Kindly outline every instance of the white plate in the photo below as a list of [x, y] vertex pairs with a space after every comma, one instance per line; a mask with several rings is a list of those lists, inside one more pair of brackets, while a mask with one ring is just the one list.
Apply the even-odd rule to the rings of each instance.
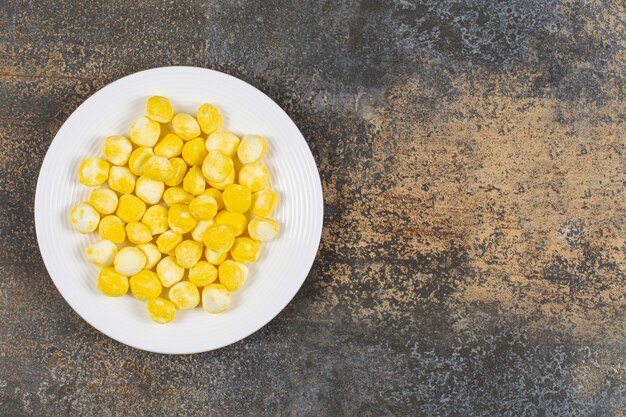
[[[158, 353], [181, 354], [209, 351], [231, 344], [255, 332], [278, 314], [297, 293], [312, 266], [320, 240], [323, 220], [323, 201], [321, 183], [315, 162], [304, 138], [294, 123], [278, 105], [256, 88], [234, 77], [212, 70], [189, 67], [163, 67], [136, 73], [116, 81], [97, 92], [76, 109], [60, 129], [50, 146], [40, 171], [35, 200], [35, 218], [38, 243], [49, 274], [62, 295], [77, 313], [98, 330], [116, 340], [137, 348]], [[82, 235], [72, 230], [69, 218], [71, 206], [87, 200], [91, 189], [80, 184], [77, 179], [77, 168], [82, 160], [90, 156], [102, 156], [101, 147], [105, 136], [120, 134], [128, 136], [131, 122], [145, 113], [145, 101], [151, 95], [162, 95], [170, 99], [176, 112], [187, 112], [195, 115], [197, 107], [205, 101], [217, 106], [224, 116], [224, 128], [239, 134], [261, 134], [268, 141], [268, 150], [264, 160], [271, 173], [271, 185], [280, 195], [280, 203], [273, 216], [281, 225], [281, 233], [275, 240], [265, 243], [259, 260], [250, 266], [249, 278], [244, 287], [232, 295], [230, 311], [212, 316], [200, 308], [178, 312], [174, 321], [167, 325], [155, 324], [149, 317], [144, 303], [129, 295], [117, 298], [103, 296], [96, 288], [98, 269], [85, 260], [83, 254], [87, 246], [97, 240], [97, 233]]]

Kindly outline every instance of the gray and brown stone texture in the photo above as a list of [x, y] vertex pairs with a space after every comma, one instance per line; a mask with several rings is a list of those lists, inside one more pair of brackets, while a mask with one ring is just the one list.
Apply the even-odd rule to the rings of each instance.
[[[174, 1], [61, 2], [45, 0], [26, 2], [2, 1], [0, 30], [0, 415], [12, 416], [269, 415], [286, 416], [623, 416], [626, 405], [626, 222], [626, 7], [623, 1], [600, 0], [436, 1]], [[165, 65], [191, 65], [224, 71], [255, 85], [277, 102], [298, 124], [317, 161], [324, 189], [325, 225], [317, 259], [301, 291], [276, 319], [248, 339], [214, 352], [184, 356], [167, 356], [142, 352], [113, 341], [88, 325], [67, 305], [50, 280], [39, 253], [34, 229], [33, 206], [37, 175], [50, 141], [71, 112], [98, 89], [129, 73]]]

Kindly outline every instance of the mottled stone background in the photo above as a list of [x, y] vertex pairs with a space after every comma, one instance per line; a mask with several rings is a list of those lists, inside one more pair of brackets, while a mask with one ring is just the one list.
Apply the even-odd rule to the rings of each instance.
[[[133, 415], [568, 416], [623, 416], [626, 405], [626, 304], [626, 192], [626, 7], [623, 0], [429, 1], [249, 1], [177, 2], [123, 1], [76, 2], [3, 0], [0, 9], [0, 405], [1, 415]], [[325, 194], [325, 227], [318, 257], [304, 286], [287, 308], [265, 328], [243, 341], [212, 353], [176, 357], [145, 353], [120, 344], [95, 331], [69, 308], [50, 280], [37, 250], [32, 207], [37, 175], [48, 145], [69, 114], [100, 87], [134, 71], [165, 65], [191, 65], [221, 70], [256, 85], [283, 107], [301, 129], [318, 163]]]

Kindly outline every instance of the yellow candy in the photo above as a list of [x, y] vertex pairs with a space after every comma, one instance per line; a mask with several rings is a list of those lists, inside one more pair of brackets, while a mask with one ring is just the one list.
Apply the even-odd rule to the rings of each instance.
[[214, 266], [209, 263], [205, 261], [200, 261], [189, 270], [189, 276], [188, 274], [189, 281], [198, 287], [204, 287], [214, 282], [217, 278], [217, 270]]
[[195, 138], [200, 135], [200, 127], [198, 123], [195, 118], [188, 114], [180, 113], [176, 114], [172, 120], [172, 126], [175, 134], [176, 134], [184, 140], [190, 140]]
[[146, 206], [144, 202], [136, 196], [132, 195], [122, 195], [119, 199], [118, 207], [116, 213], [119, 218], [126, 223], [133, 222], [137, 222], [141, 220], [146, 210]]
[[147, 226], [153, 235], [158, 234], [164, 233], [168, 229], [167, 214], [167, 208], [159, 205], [155, 205], [148, 208], [145, 212], [142, 218], [141, 222]]
[[142, 176], [137, 179], [135, 187], [135, 194], [146, 203], [154, 205], [159, 203], [162, 197], [164, 190], [165, 186], [163, 182], [157, 181], [147, 177], [148, 176]]
[[239, 183], [247, 187], [253, 192], [259, 191], [268, 187], [269, 183], [269, 173], [266, 167], [257, 162], [250, 164], [244, 165], [239, 172]]
[[110, 168], [110, 173], [108, 183], [110, 188], [122, 194], [130, 194], [133, 192], [136, 182], [136, 177], [129, 168], [125, 167], [114, 166]]
[[171, 207], [176, 204], [188, 204], [192, 201], [194, 197], [190, 194], [180, 187], [171, 187], [164, 192], [163, 199], [167, 205]]
[[219, 282], [225, 286], [228, 291], [237, 291], [243, 286], [248, 274], [248, 270], [246, 266], [240, 263], [231, 260], [227, 260], [218, 266]]
[[204, 159], [208, 153], [205, 147], [204, 140], [200, 137], [199, 137], [186, 142], [182, 150], [182, 157], [186, 163], [190, 166], [198, 165], [198, 166], [202, 165]]
[[184, 268], [190, 268], [194, 266], [199, 260], [202, 255], [203, 248], [201, 243], [191, 240], [185, 240], [176, 247], [175, 252], [176, 260], [179, 265]]
[[273, 211], [277, 205], [278, 201], [278, 196], [276, 192], [269, 189], [265, 189], [253, 194], [252, 197], [252, 201], [250, 211], [255, 215], [261, 217], [266, 217], [270, 215]]
[[229, 175], [224, 181], [220, 182], [208, 182], [209, 185], [214, 188], [219, 190], [223, 190], [225, 189], [227, 185], [232, 184], [235, 182], [235, 170], [233, 169]]
[[167, 230], [156, 239], [156, 243], [158, 248], [160, 252], [167, 254], [173, 254], [175, 249], [178, 244], [182, 242], [182, 235], [179, 234], [171, 230]]
[[100, 222], [99, 227], [99, 233], [101, 238], [108, 240], [116, 244], [120, 244], [124, 242], [126, 235], [124, 224], [120, 218], [114, 215], [104, 216]]
[[200, 220], [196, 226], [192, 231], [191, 233], [192, 239], [198, 242], [203, 242], [203, 240], [204, 234], [207, 228], [212, 224], [213, 224], [213, 221], [206, 221]]
[[158, 323], [163, 324], [167, 323], [171, 321], [175, 318], [176, 312], [176, 307], [172, 302], [159, 297], [152, 299], [148, 300], [147, 305], [147, 309], [152, 320]]
[[105, 139], [103, 147], [103, 152], [108, 161], [115, 165], [121, 166], [127, 163], [132, 151], [132, 145], [129, 139], [123, 136], [110, 136]]
[[79, 182], [87, 186], [97, 186], [106, 182], [109, 175], [110, 164], [106, 161], [98, 158], [88, 158], [82, 162], [79, 168]]
[[205, 311], [213, 314], [223, 312], [229, 308], [230, 300], [230, 294], [224, 285], [214, 283], [203, 288], [202, 295], [202, 304]]
[[175, 304], [177, 308], [183, 310], [195, 308], [200, 303], [200, 294], [197, 287], [189, 281], [183, 281], [185, 282], [180, 282], [171, 287], [169, 291], [169, 299]]
[[138, 244], [137, 248], [141, 250], [145, 255], [147, 260], [144, 269], [149, 270], [155, 267], [160, 260], [162, 255], [155, 244], [150, 243]]
[[176, 263], [175, 259], [171, 256], [167, 256], [160, 261], [157, 265], [156, 269], [157, 275], [163, 286], [168, 288], [182, 280], [184, 273], [184, 269]]
[[154, 299], [160, 295], [162, 291], [162, 286], [155, 272], [147, 270], [143, 270], [132, 276], [129, 281], [131, 292], [138, 300], [145, 300]]
[[230, 174], [234, 172], [234, 165], [231, 158], [219, 151], [212, 150], [208, 153], [202, 164], [202, 171], [207, 180], [211, 182], [219, 183], [226, 180]]
[[235, 212], [230, 212], [226, 210], [222, 210], [216, 215], [215, 219], [215, 223], [228, 226], [233, 230], [235, 236], [239, 236], [246, 230], [247, 220], [246, 216], [244, 214]]
[[146, 266], [147, 258], [139, 248], [129, 246], [123, 248], [118, 251], [114, 259], [114, 268], [117, 273], [126, 276], [131, 276], [136, 274]]
[[197, 120], [200, 126], [202, 131], [206, 134], [210, 134], [215, 131], [221, 128], [223, 122], [223, 118], [218, 109], [214, 106], [210, 104], [205, 103], [198, 108], [197, 115]]
[[246, 237], [237, 237], [230, 251], [231, 256], [235, 261], [243, 263], [249, 263], [253, 262], [257, 259], [260, 252], [260, 246], [259, 242], [250, 238]]
[[113, 297], [121, 296], [127, 293], [129, 285], [127, 277], [118, 273], [112, 267], [105, 267], [100, 272], [97, 283], [97, 288], [105, 295]]
[[224, 207], [223, 203], [222, 192], [214, 188], [208, 188], [201, 194], [203, 195], [207, 195], [213, 197], [217, 203], [217, 207], [219, 211], [220, 210]]
[[185, 175], [187, 171], [187, 165], [182, 158], [173, 158], [169, 160], [174, 169], [174, 174], [171, 179], [165, 182], [166, 185], [171, 187], [178, 186], [182, 182]]
[[162, 123], [167, 123], [171, 121], [173, 116], [173, 110], [170, 102], [167, 98], [160, 96], [151, 96], [147, 101], [147, 113], [151, 120]]
[[231, 184], [226, 187], [223, 193], [223, 201], [226, 209], [232, 212], [236, 212], [243, 213], [247, 211], [250, 207], [251, 203], [251, 191], [244, 186], [237, 184]]
[[127, 236], [129, 241], [136, 244], [149, 243], [152, 239], [152, 235], [150, 229], [144, 224], [140, 222], [135, 221], [127, 224], [125, 228]]
[[204, 244], [212, 251], [220, 253], [228, 252], [232, 246], [235, 240], [235, 235], [233, 231], [229, 226], [214, 224], [207, 228], [204, 235]]
[[160, 140], [154, 148], [155, 155], [161, 156], [169, 159], [177, 156], [181, 154], [183, 147], [183, 141], [177, 136], [173, 134], [167, 134], [164, 138]]
[[278, 233], [278, 224], [273, 219], [267, 218], [261, 218], [257, 217], [250, 221], [248, 225], [248, 232], [251, 238], [260, 241], [267, 241], [273, 239]]
[[85, 254], [88, 261], [97, 266], [102, 267], [109, 266], [113, 263], [115, 256], [117, 253], [117, 249], [116, 245], [112, 242], [108, 240], [102, 240], [91, 245], [86, 249]]
[[171, 206], [168, 212], [168, 222], [170, 229], [177, 233], [183, 234], [189, 232], [197, 225], [197, 221], [193, 217], [190, 212], [188, 206], [183, 204], [175, 204]]
[[205, 191], [206, 183], [204, 177], [200, 168], [196, 166], [192, 166], [189, 170], [185, 176], [183, 183], [183, 189], [193, 195], [198, 195]]
[[210, 220], [214, 218], [217, 212], [217, 203], [213, 197], [205, 195], [199, 195], [192, 200], [189, 204], [189, 209], [193, 217], [199, 220]]
[[174, 176], [175, 172], [174, 168], [171, 162], [166, 158], [160, 156], [152, 155], [147, 161], [144, 166], [144, 175], [154, 180], [164, 182], [170, 180]]
[[208, 262], [214, 265], [218, 265], [224, 262], [229, 252], [221, 253], [213, 251], [206, 247], [205, 252], [205, 256]]
[[237, 150], [238, 160], [243, 164], [248, 164], [253, 163], [258, 161], [262, 158], [266, 151], [266, 143], [262, 136], [255, 135], [244, 135], [239, 146]]
[[118, 204], [118, 198], [116, 193], [110, 189], [102, 188], [92, 190], [89, 199], [89, 203], [97, 210], [102, 214], [109, 214], [113, 213], [116, 209]]
[[140, 176], [144, 174], [145, 165], [150, 158], [154, 155], [152, 148], [143, 147], [139, 147], [132, 152], [129, 159], [128, 164], [130, 171], [136, 175]]
[[91, 233], [97, 228], [100, 220], [100, 215], [96, 209], [88, 203], [84, 202], [74, 207], [71, 212], [70, 215], [71, 224], [75, 230], [81, 233]]
[[151, 120], [147, 117], [143, 116], [136, 120], [131, 127], [130, 140], [139, 146], [146, 147], [151, 147], [155, 145], [160, 135], [160, 125], [158, 122]]
[[207, 151], [219, 151], [228, 156], [232, 158], [237, 152], [240, 141], [239, 137], [230, 132], [221, 130], [213, 133], [209, 135], [206, 141], [205, 146]]

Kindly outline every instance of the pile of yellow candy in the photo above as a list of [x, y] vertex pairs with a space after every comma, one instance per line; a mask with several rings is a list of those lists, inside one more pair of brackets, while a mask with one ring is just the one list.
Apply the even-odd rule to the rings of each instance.
[[238, 136], [222, 129], [223, 119], [217, 108], [209, 104], [200, 105], [196, 117], [183, 113], [175, 114], [168, 99], [159, 95], [147, 99], [147, 115], [136, 120], [130, 128], [130, 137], [112, 136], [106, 138], [103, 147], [104, 158], [87, 158], [79, 167], [79, 182], [90, 187], [109, 186], [93, 189], [88, 201], [79, 204], [71, 210], [71, 222], [75, 230], [84, 234], [98, 230], [101, 239], [86, 249], [86, 258], [101, 269], [97, 283], [98, 289], [107, 296], [121, 296], [130, 291], [138, 300], [147, 300], [147, 309], [152, 319], [159, 323], [167, 323], [174, 319], [177, 309], [191, 309], [201, 304], [208, 313], [224, 312], [230, 305], [230, 293], [241, 288], [248, 276], [247, 263], [253, 262], [259, 257], [261, 243], [275, 237], [279, 231], [276, 221], [268, 217], [277, 206], [278, 196], [269, 186], [269, 171], [260, 161], [266, 150], [266, 140], [256, 135]]

